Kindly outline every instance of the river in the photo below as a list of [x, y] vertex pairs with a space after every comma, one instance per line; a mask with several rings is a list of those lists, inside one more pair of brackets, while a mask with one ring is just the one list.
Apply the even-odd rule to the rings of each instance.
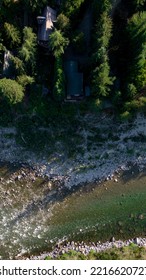
[[[131, 169], [117, 176], [117, 180], [111, 180], [98, 184], [90, 184], [78, 187], [73, 192], [62, 189], [61, 192], [56, 184], [50, 188], [47, 178], [35, 177], [25, 169], [17, 165], [12, 165], [2, 164], [0, 168], [0, 205], [0, 255], [1, 259], [14, 259], [24, 254], [28, 255], [35, 254], [48, 250], [57, 242], [61, 240], [92, 241], [104, 241], [108, 240], [113, 236], [117, 239], [125, 239], [138, 236], [145, 236], [146, 232], [146, 171], [139, 172], [137, 167]], [[21, 176], [19, 175], [21, 168]]]

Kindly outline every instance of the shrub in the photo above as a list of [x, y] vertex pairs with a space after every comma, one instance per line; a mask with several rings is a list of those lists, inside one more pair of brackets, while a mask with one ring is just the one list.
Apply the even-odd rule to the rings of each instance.
[[127, 89], [127, 94], [130, 99], [134, 99], [132, 98], [136, 95], [137, 91], [136, 88], [134, 84], [128, 84]]
[[90, 103], [89, 108], [90, 106], [91, 111], [95, 112], [99, 112], [102, 108], [102, 101], [98, 98], [91, 100]]
[[28, 85], [33, 83], [34, 82], [34, 78], [26, 75], [22, 75], [17, 77], [17, 82], [21, 85], [23, 86], [21, 87], [26, 87]]
[[5, 101], [11, 106], [20, 102], [21, 102], [24, 96], [24, 91], [23, 87], [14, 80], [4, 78], [0, 80], [0, 99]]
[[131, 116], [130, 112], [127, 111], [123, 112], [120, 116], [120, 117], [122, 121], [128, 120], [132, 117]]
[[69, 29], [70, 25], [70, 21], [68, 17], [67, 17], [62, 13], [58, 15], [57, 20], [57, 28], [62, 31], [67, 31]]

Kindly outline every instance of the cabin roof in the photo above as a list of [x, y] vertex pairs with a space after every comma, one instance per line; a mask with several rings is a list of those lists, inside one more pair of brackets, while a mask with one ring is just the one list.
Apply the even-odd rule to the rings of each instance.
[[56, 21], [57, 14], [55, 10], [48, 6], [44, 9], [43, 15], [40, 18], [40, 16], [36, 19], [38, 19], [38, 41], [43, 41], [47, 42], [49, 39], [49, 35], [50, 35], [52, 31], [54, 26], [53, 23], [54, 22]]

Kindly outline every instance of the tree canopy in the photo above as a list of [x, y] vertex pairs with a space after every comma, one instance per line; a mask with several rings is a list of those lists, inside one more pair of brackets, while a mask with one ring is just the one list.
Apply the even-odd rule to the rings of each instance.
[[50, 36], [49, 39], [49, 44], [53, 53], [55, 57], [57, 57], [63, 54], [65, 49], [67, 46], [69, 42], [69, 40], [63, 36], [63, 33], [59, 30], [56, 29]]
[[[40, 91], [40, 96], [45, 96], [42, 94], [44, 87], [49, 94], [49, 99], [56, 100], [61, 103], [65, 98], [67, 91], [67, 76], [65, 67], [66, 61], [70, 60], [76, 61], [78, 66], [77, 72], [83, 73], [82, 91], [85, 96], [86, 88], [91, 88], [91, 99], [97, 104], [101, 104], [107, 97], [113, 103], [116, 110], [129, 115], [129, 111], [137, 104], [141, 104], [138, 98], [145, 98], [146, 94], [146, 0], [132, 0], [128, 1], [124, 0], [64, 0], [60, 1], [54, 0], [3, 0], [0, 4], [1, 11], [0, 16], [0, 81], [2, 85], [1, 97], [5, 97], [10, 103], [15, 105], [14, 83], [18, 92], [18, 98], [26, 94], [28, 99], [37, 101], [36, 92]], [[47, 4], [57, 12], [57, 21], [53, 23], [54, 27], [50, 31], [47, 41], [38, 43], [37, 36], [38, 31], [37, 16], [42, 15]], [[4, 72], [4, 65], [10, 66], [6, 56], [9, 52], [11, 63], [9, 71]], [[10, 91], [10, 83], [12, 83], [13, 91]], [[34, 110], [33, 104], [30, 109]], [[48, 97], [48, 94], [46, 94], [46, 101]], [[3, 90], [6, 94], [2, 94]], [[33, 100], [32, 95], [35, 96]]]

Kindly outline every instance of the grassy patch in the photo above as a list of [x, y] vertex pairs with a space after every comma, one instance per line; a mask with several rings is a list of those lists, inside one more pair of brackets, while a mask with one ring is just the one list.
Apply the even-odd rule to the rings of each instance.
[[[127, 246], [120, 248], [115, 248], [104, 250], [106, 251], [98, 252], [98, 253], [93, 250], [90, 251], [86, 256], [83, 254], [79, 252], [73, 251], [75, 250], [70, 250], [69, 252], [65, 253], [60, 256], [57, 257], [58, 260], [146, 260], [146, 249], [143, 247], [139, 247], [133, 243], [132, 243], [128, 246]], [[47, 256], [49, 257], [44, 258], [47, 260], [51, 260], [51, 257]]]

